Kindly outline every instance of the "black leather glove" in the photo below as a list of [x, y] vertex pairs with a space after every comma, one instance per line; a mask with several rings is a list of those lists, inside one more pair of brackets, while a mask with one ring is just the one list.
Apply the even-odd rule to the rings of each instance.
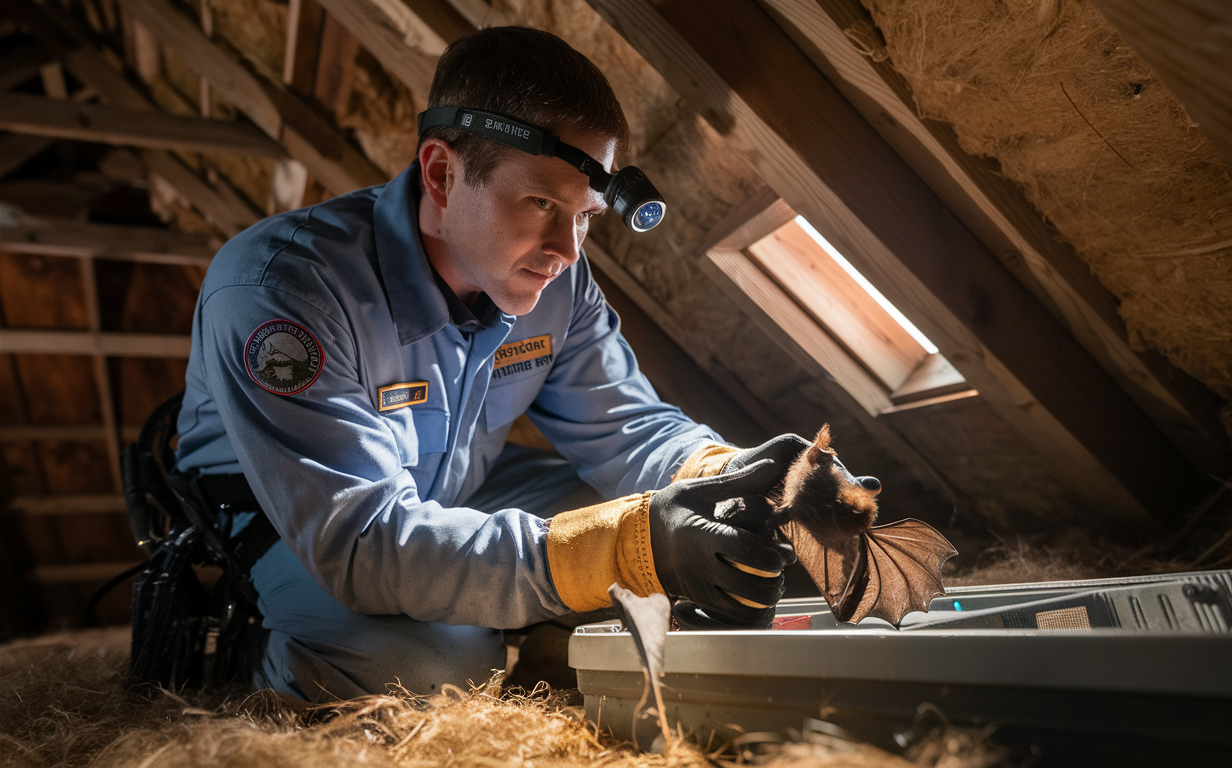
[[[765, 496], [781, 478], [781, 472], [774, 461], [761, 461], [738, 471], [711, 477], [679, 481], [654, 494], [649, 502], [651, 545], [657, 577], [669, 596], [691, 600], [711, 617], [726, 624], [750, 626], [764, 623], [784, 591], [783, 567], [794, 555], [789, 544], [776, 541], [771, 532], [752, 532], [715, 519], [715, 504], [731, 498]], [[760, 573], [750, 573], [731, 564], [736, 563]]]
[[774, 462], [777, 472], [777, 480], [781, 481], [790, 465], [811, 443], [801, 436], [791, 433], [787, 433], [773, 438], [759, 446], [753, 448], [740, 450], [731, 457], [722, 474], [733, 473], [764, 459], [769, 459]]

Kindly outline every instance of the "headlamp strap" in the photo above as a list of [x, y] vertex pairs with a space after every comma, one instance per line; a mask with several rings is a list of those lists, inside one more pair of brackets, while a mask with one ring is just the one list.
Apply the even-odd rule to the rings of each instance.
[[591, 187], [601, 193], [606, 193], [611, 177], [604, 169], [602, 165], [578, 148], [560, 141], [558, 137], [498, 113], [461, 107], [435, 107], [418, 114], [418, 133], [421, 137], [427, 129], [439, 126], [456, 126], [526, 152], [530, 155], [560, 158], [587, 176]]

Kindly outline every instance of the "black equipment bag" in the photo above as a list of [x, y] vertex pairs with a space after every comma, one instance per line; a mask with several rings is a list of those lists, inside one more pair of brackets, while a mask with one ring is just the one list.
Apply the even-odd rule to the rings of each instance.
[[[181, 392], [158, 407], [146, 422], [136, 442], [126, 447], [121, 455], [125, 497], [134, 539], [149, 558], [133, 587], [133, 631], [128, 683], [135, 688], [163, 687], [173, 690], [221, 685], [248, 680], [261, 649], [261, 617], [248, 573], [254, 563], [279, 538], [241, 475], [215, 476], [176, 472], [174, 450], [177, 419], [183, 396]], [[230, 536], [231, 512], [256, 511], [256, 516], [237, 536]]]

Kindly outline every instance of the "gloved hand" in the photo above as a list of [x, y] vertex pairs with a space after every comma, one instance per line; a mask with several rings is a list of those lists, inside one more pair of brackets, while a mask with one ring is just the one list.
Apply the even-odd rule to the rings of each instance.
[[723, 471], [724, 474], [733, 473], [764, 459], [773, 459], [778, 475], [778, 481], [781, 481], [791, 463], [807, 449], [811, 443], [801, 436], [791, 433], [786, 433], [773, 438], [757, 447], [739, 450], [731, 457]]
[[776, 541], [772, 532], [753, 532], [715, 519], [715, 504], [736, 497], [758, 497], [766, 495], [781, 478], [783, 470], [773, 461], [759, 461], [741, 470], [716, 476], [679, 481], [654, 494], [648, 503], [651, 551], [659, 581], [669, 596], [683, 598], [699, 606], [710, 617], [730, 625], [763, 625], [784, 591], [784, 565], [795, 556], [789, 544]]

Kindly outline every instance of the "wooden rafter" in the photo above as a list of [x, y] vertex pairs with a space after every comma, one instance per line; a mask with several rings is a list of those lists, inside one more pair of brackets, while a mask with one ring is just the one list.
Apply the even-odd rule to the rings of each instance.
[[[43, 47], [56, 53], [75, 77], [96, 91], [104, 103], [150, 112], [159, 112], [158, 108], [109, 64], [107, 60], [88, 42], [88, 37], [64, 11], [51, 4], [39, 6], [20, 0], [16, 7], [23, 12], [31, 31]], [[148, 169], [162, 177], [228, 238], [258, 220], [261, 216], [242, 200], [204, 182], [178, 158], [163, 150], [142, 150], [140, 155]]]
[[52, 219], [33, 225], [12, 226], [0, 225], [0, 248], [8, 252], [83, 258], [98, 257], [119, 260], [192, 266], [207, 266], [220, 243], [194, 234], [150, 227], [102, 224]]
[[9, 508], [34, 516], [47, 516], [65, 514], [109, 514], [126, 511], [124, 496], [105, 494], [80, 495], [20, 496], [13, 499], [9, 504]]
[[213, 120], [97, 104], [75, 104], [66, 100], [11, 93], [6, 95], [4, 109], [0, 114], [0, 129], [31, 135], [117, 145], [192, 152], [211, 152], [281, 158], [287, 155], [285, 149], [248, 122]]
[[1232, 73], [1232, 6], [1224, 0], [1095, 0], [1095, 5], [1159, 77], [1232, 167]]
[[861, 114], [1002, 262], [1037, 295], [1083, 346], [1186, 455], [1206, 471], [1219, 473], [1227, 462], [1227, 440], [1218, 415], [1219, 399], [1183, 374], [1151, 356], [1141, 355], [1131, 348], [1124, 322], [1117, 313], [1115, 298], [1098, 282], [1085, 262], [1047, 226], [1019, 188], [961, 149], [949, 126], [918, 118], [907, 84], [888, 62], [875, 62], [855, 49], [843, 31], [868, 15], [856, 0], [759, 0], [792, 39]]
[[280, 83], [260, 79], [229, 53], [209, 40], [202, 32], [196, 21], [184, 15], [165, 0], [120, 0], [121, 6], [145, 25], [156, 38], [175, 47], [184, 61], [268, 135], [283, 144], [291, 156], [303, 163], [314, 176], [333, 192], [340, 193], [386, 181], [387, 177], [360, 152], [349, 144], [340, 132], [299, 97]]
[[923, 330], [1006, 422], [1033, 444], [1065, 485], [1091, 509], [1127, 527], [1150, 528], [1152, 515], [1165, 521], [1183, 510], [1205, 482], [1168, 439], [847, 102], [763, 9], [751, 0], [664, 0], [589, 0], [596, 9], [754, 166], [780, 195], [837, 246], [876, 287]]
[[5, 91], [40, 75], [42, 67], [55, 60], [46, 51], [37, 46], [27, 43], [15, 47], [4, 54], [0, 58], [0, 91]]
[[188, 357], [192, 339], [187, 335], [118, 332], [95, 332], [48, 330], [26, 330], [5, 328], [0, 330], [0, 352], [13, 353], [88, 355], [108, 357], [135, 357], [184, 358]]
[[[0, 442], [39, 441], [88, 441], [105, 439], [109, 436], [105, 426], [100, 424], [19, 424], [17, 425], [0, 425]], [[136, 440], [140, 428], [128, 425], [120, 425], [118, 428], [122, 441]]]

